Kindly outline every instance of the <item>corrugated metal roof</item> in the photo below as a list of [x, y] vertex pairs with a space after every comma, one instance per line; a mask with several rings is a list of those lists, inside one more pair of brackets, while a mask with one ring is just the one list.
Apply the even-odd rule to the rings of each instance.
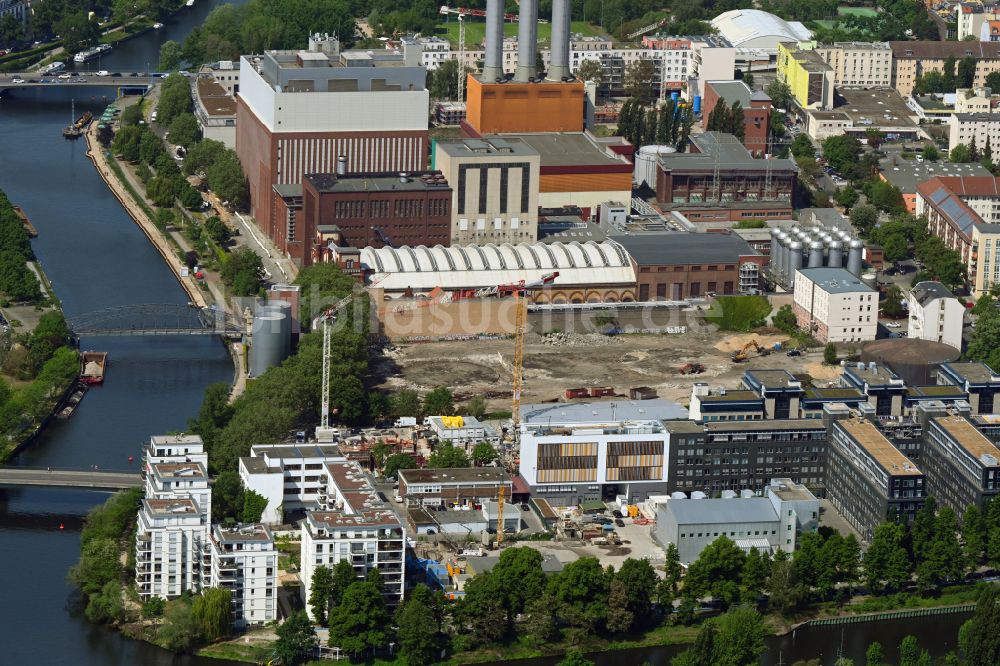
[[769, 499], [753, 497], [755, 498], [685, 499], [671, 499], [665, 503], [665, 510], [673, 514], [675, 520], [678, 525], [705, 524], [756, 523], [775, 521], [779, 519]]

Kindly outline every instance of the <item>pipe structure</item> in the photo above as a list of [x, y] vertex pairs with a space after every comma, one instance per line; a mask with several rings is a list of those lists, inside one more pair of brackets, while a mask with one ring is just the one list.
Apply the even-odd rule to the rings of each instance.
[[547, 77], [551, 81], [562, 81], [568, 79], [572, 76], [569, 68], [570, 48], [570, 0], [553, 0], [552, 6], [551, 61]]
[[538, 9], [537, 0], [521, 0], [519, 16], [518, 47], [518, 62], [515, 75], [515, 82], [526, 83], [532, 81], [537, 75], [537, 65], [536, 61], [537, 43], [536, 44]]
[[503, 0], [487, 0], [486, 13], [485, 58], [482, 74], [482, 80], [487, 83], [494, 82], [504, 77], [503, 66], [503, 11], [504, 7]]

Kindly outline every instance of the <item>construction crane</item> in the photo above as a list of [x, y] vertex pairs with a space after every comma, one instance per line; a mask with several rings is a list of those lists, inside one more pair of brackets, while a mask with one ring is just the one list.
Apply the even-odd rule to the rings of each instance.
[[[320, 425], [316, 431], [317, 441], [332, 441], [332, 429], [329, 424], [330, 404], [330, 376], [331, 354], [332, 325], [338, 314], [348, 306], [353, 299], [354, 293], [341, 300], [317, 318], [323, 329], [322, 358], [322, 371]], [[317, 322], [314, 322], [314, 329]]]
[[498, 511], [497, 534], [497, 546], [498, 550], [502, 548], [504, 533], [504, 510], [505, 500], [504, 485], [501, 478], [498, 493]]

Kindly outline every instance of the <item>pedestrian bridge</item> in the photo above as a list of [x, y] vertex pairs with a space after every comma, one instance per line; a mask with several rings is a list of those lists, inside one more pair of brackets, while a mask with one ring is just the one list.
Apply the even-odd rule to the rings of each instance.
[[71, 488], [113, 491], [142, 487], [143, 482], [139, 472], [131, 472], [21, 467], [0, 466], [0, 486], [42, 486], [62, 488]]
[[91, 72], [69, 72], [72, 78], [64, 79], [58, 78], [58, 74], [51, 74], [43, 75], [37, 72], [29, 72], [18, 74], [0, 74], [0, 92], [8, 90], [44, 88], [83, 87], [147, 88], [159, 79], [158, 75], [142, 75], [98, 76]]
[[69, 317], [67, 323], [75, 337], [90, 336], [150, 336], [173, 335], [219, 335], [224, 337], [239, 338], [245, 333], [245, 323], [242, 318], [213, 307], [203, 308], [188, 305], [172, 304], [139, 304], [113, 307]]

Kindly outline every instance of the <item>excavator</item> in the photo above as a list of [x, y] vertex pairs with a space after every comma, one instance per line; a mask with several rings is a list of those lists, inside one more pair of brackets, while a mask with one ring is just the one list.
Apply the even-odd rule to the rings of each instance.
[[695, 362], [691, 362], [684, 365], [679, 368], [679, 373], [683, 375], [700, 374], [704, 372], [706, 368], [703, 364]]
[[752, 340], [747, 343], [739, 350], [733, 352], [731, 359], [733, 362], [738, 363], [746, 361], [749, 357], [750, 352], [754, 351], [760, 356], [766, 356], [770, 354], [770, 350], [763, 347], [755, 340]]

